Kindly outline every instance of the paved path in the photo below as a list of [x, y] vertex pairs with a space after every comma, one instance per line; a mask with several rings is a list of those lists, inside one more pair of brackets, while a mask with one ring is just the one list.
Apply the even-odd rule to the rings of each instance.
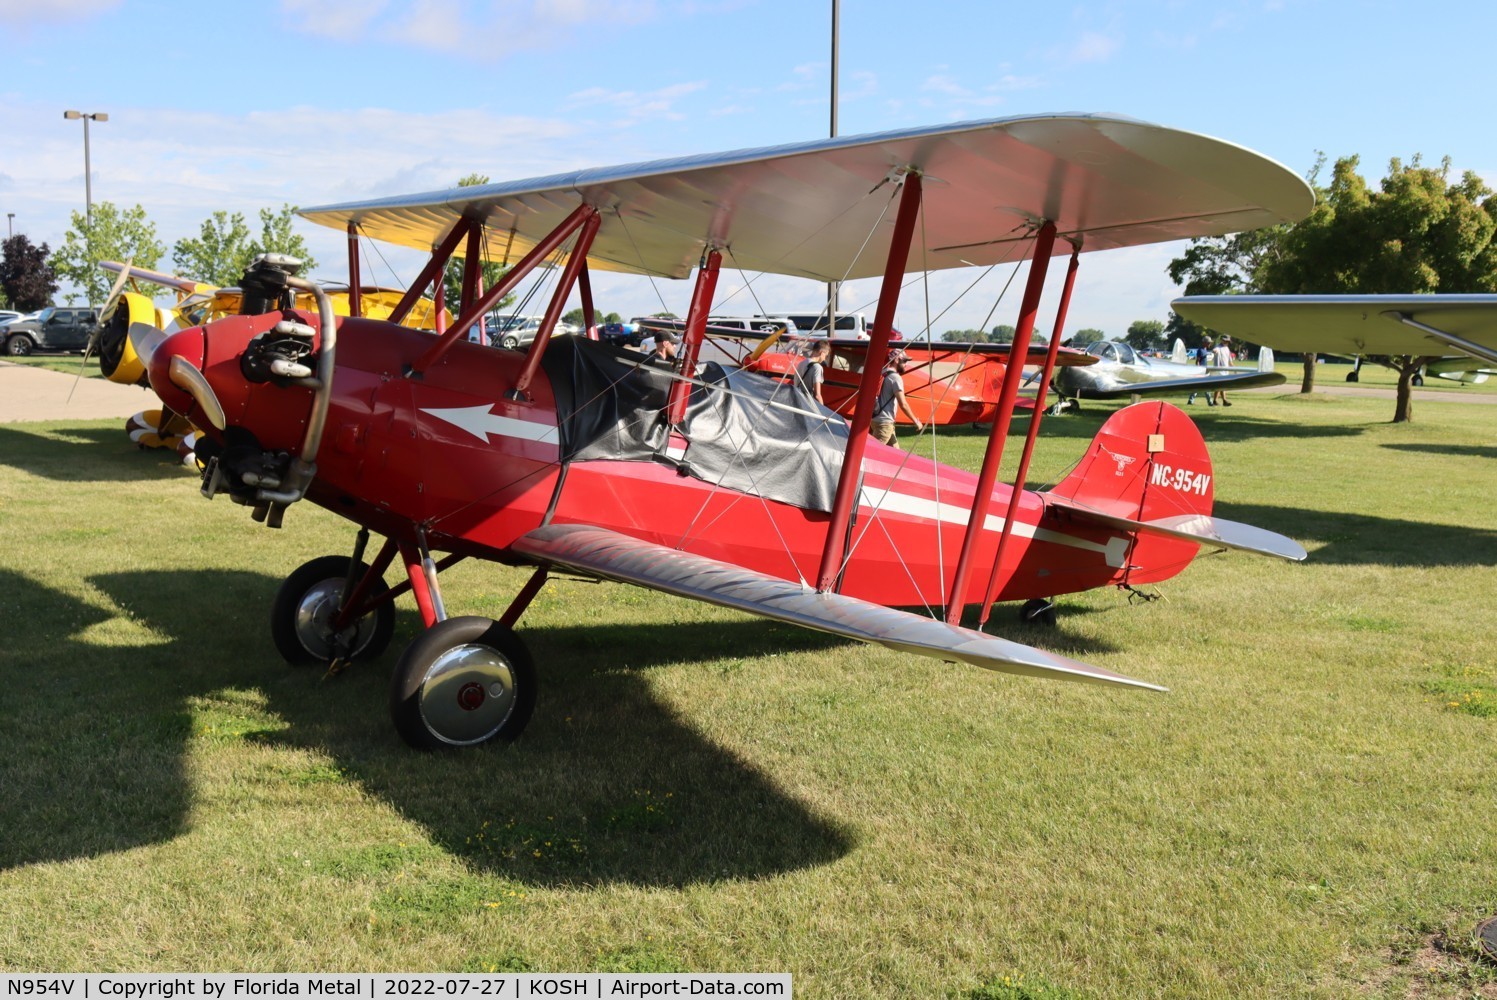
[[158, 404], [155, 396], [140, 387], [119, 385], [100, 378], [83, 378], [31, 366], [0, 362], [0, 423], [57, 420], [123, 419]]

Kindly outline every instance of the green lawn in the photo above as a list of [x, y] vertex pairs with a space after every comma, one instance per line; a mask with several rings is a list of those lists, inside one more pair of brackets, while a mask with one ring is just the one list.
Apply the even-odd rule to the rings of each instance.
[[[1388, 425], [1391, 400], [1240, 393], [1232, 410], [1193, 408], [1216, 461], [1217, 513], [1295, 536], [1311, 553], [1297, 566], [1234, 553], [1204, 557], [1147, 604], [1110, 590], [1062, 599], [1058, 629], [1002, 625], [1004, 634], [1171, 688], [1162, 695], [1020, 679], [909, 657], [622, 586], [551, 582], [521, 622], [545, 685], [530, 729], [517, 745], [463, 753], [415, 754], [397, 741], [386, 720], [386, 674], [420, 622], [406, 603], [384, 660], [332, 680], [281, 664], [265, 623], [278, 581], [307, 558], [351, 548], [348, 525], [302, 504], [273, 532], [221, 498], [209, 504], [171, 457], [136, 451], [116, 423], [0, 425], [0, 907], [0, 970], [790, 970], [800, 997], [1497, 997], [1497, 971], [1476, 959], [1471, 929], [1497, 910], [1497, 670], [1493, 666], [1497, 407], [1421, 402], [1414, 425]], [[464, 563], [443, 576], [449, 611], [499, 616], [527, 574]], [[1059, 480], [1113, 407], [1089, 403], [1079, 415], [1048, 419], [1031, 479]], [[974, 466], [983, 436], [957, 430], [934, 441], [943, 460]]]
[[6, 356], [0, 357], [0, 363], [10, 363], [46, 369], [76, 376], [81, 371], [84, 377], [95, 378], [103, 377], [96, 357], [89, 357], [85, 364], [81, 354], [36, 354], [24, 357], [16, 357]]

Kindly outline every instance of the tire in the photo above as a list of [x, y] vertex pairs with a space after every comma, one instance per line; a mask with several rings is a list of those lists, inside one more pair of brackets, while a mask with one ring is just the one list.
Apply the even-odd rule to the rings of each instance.
[[389, 705], [394, 726], [404, 742], [417, 749], [476, 746], [495, 741], [512, 741], [523, 731], [533, 713], [537, 683], [534, 664], [523, 641], [508, 627], [481, 616], [463, 616], [439, 622], [412, 642], [403, 654], [392, 679]]
[[1359, 382], [1359, 374], [1355, 369], [1346, 375], [1345, 381], [1349, 383], [1355, 383]]
[[5, 353], [10, 356], [21, 357], [31, 356], [35, 346], [33, 339], [25, 333], [17, 333], [10, 336], [5, 343]]
[[[351, 560], [349, 556], [331, 555], [311, 560], [290, 574], [278, 590], [271, 609], [271, 636], [278, 651], [290, 666], [306, 666], [329, 663], [338, 653], [329, 624], [343, 594]], [[343, 631], [342, 637], [347, 644], [349, 658], [356, 660], [371, 660], [382, 654], [390, 643], [394, 626], [394, 602], [386, 602]], [[355, 579], [361, 578], [368, 567], [360, 562]]]
[[1416, 374], [1411, 379], [1411, 385], [1415, 387], [1422, 387], [1424, 384], [1424, 379], [1422, 375]]
[[1019, 612], [1021, 623], [1033, 625], [1055, 626], [1057, 618], [1054, 602], [1044, 599], [1032, 599], [1024, 603]]
[[504, 335], [500, 341], [500, 347], [507, 349], [518, 349], [518, 339], [513, 335]]

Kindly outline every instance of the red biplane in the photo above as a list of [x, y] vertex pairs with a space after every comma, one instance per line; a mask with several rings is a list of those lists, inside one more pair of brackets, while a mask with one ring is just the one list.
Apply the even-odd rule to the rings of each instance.
[[[981, 472], [975, 475], [872, 443], [867, 434], [879, 368], [864, 366], [851, 425], [775, 380], [696, 359], [723, 257], [746, 269], [830, 280], [884, 275], [869, 351], [886, 350], [904, 272], [994, 262], [1027, 248], [1031, 264], [1013, 351], [1027, 354], [1047, 265], [1060, 239], [1072, 250], [1055, 329], [1062, 323], [1080, 252], [1247, 229], [1303, 217], [1313, 204], [1307, 185], [1286, 168], [1230, 143], [1120, 117], [1075, 115], [1016, 118], [835, 139], [305, 210], [303, 216], [348, 232], [351, 289], [357, 289], [360, 235], [434, 251], [387, 321], [361, 317], [357, 290], [347, 318], [288, 259], [262, 258], [244, 278], [242, 314], [171, 334], [139, 328], [133, 340], [163, 401], [208, 431], [198, 450], [205, 496], [226, 493], [275, 528], [289, 505], [306, 498], [360, 526], [352, 554], [318, 557], [289, 575], [273, 603], [271, 635], [289, 662], [339, 664], [378, 655], [391, 638], [394, 598], [410, 591], [428, 627], [402, 654], [392, 682], [391, 711], [398, 732], [416, 747], [470, 745], [517, 736], [533, 711], [537, 671], [513, 627], [553, 569], [627, 582], [914, 653], [1020, 674], [1152, 686], [959, 625], [965, 607], [1019, 599], [1043, 619], [1053, 596], [1102, 586], [1152, 583], [1178, 574], [1205, 545], [1301, 559], [1305, 550], [1283, 536], [1210, 516], [1215, 482], [1201, 435], [1182, 411], [1158, 402], [1132, 406], [1111, 417], [1068, 478], [1039, 494], [995, 483], [1022, 369], [1008, 366]], [[592, 326], [591, 271], [600, 268], [695, 280], [677, 365], [553, 330], [575, 287]], [[536, 267], [550, 262], [559, 276], [538, 336], [524, 353], [469, 344], [464, 333]], [[465, 557], [535, 566], [533, 576], [498, 619], [447, 615], [438, 572]], [[440, 336], [404, 328], [399, 323], [456, 252], [468, 265], [459, 318]], [[477, 274], [488, 230], [526, 256], [495, 286], [482, 291]], [[1035, 414], [1013, 480], [1022, 488], [1041, 414]], [[398, 557], [406, 579], [390, 588], [382, 577]], [[297, 290], [316, 296], [317, 312], [295, 309]], [[1053, 336], [1040, 382], [1048, 381], [1057, 353]], [[366, 564], [370, 531], [385, 539]]]

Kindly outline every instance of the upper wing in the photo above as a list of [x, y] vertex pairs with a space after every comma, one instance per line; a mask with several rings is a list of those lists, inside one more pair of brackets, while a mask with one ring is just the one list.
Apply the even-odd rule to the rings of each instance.
[[192, 279], [127, 264], [111, 261], [100, 261], [98, 266], [104, 270], [117, 274], [128, 272], [131, 278], [174, 289], [185, 294], [189, 294], [210, 289], [214, 287]]
[[583, 203], [604, 213], [588, 259], [593, 268], [677, 277], [689, 275], [706, 243], [723, 248], [737, 268], [831, 281], [882, 274], [893, 227], [885, 220], [894, 175], [913, 168], [925, 175], [921, 244], [912, 251], [908, 271], [1008, 261], [1038, 219], [1052, 220], [1060, 234], [1092, 250], [1235, 232], [1302, 218], [1314, 206], [1311, 190], [1296, 174], [1266, 157], [1224, 141], [1118, 116], [1072, 114], [1023, 117], [947, 125], [579, 171], [538, 178], [300, 210], [311, 221], [343, 230], [353, 222], [364, 235], [426, 251], [435, 245], [465, 216], [481, 220], [491, 234], [484, 253], [491, 259], [516, 260]]
[[801, 585], [694, 554], [690, 554], [587, 525], [549, 525], [530, 532], [514, 542], [513, 551], [528, 558], [590, 575], [643, 586], [911, 653], [1021, 675], [1118, 684], [1157, 690], [1164, 689], [1053, 654], [959, 627], [841, 595], [818, 592]]
[[1281, 350], [1305, 353], [1321, 352], [1351, 355], [1416, 355], [1437, 356], [1460, 353], [1497, 362], [1497, 294], [1464, 294], [1460, 295], [1351, 295], [1261, 296], [1255, 295], [1189, 296], [1171, 302], [1172, 309], [1188, 320]]

